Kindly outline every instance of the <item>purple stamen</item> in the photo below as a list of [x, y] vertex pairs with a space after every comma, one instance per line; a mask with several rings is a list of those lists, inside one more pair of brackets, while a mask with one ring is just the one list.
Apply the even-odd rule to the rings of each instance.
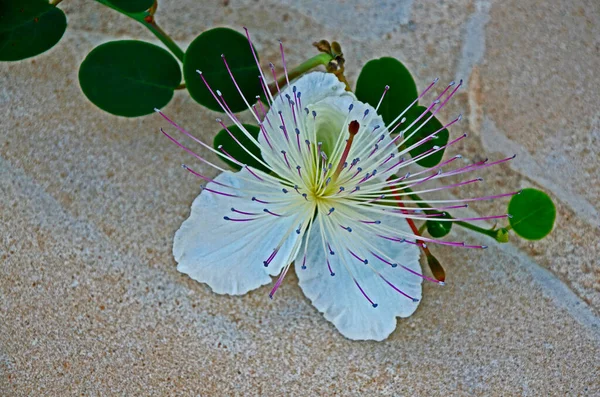
[[233, 194], [226, 193], [214, 190], [201, 185], [201, 188], [203, 188], [203, 190], [216, 194], [225, 196], [229, 197], [233, 197], [237, 198], [240, 197], [240, 196]]
[[281, 215], [275, 213], [265, 208], [264, 210], [263, 208], [263, 211], [277, 217], [280, 217]]
[[359, 289], [362, 294], [371, 304], [375, 309], [378, 305], [372, 301], [362, 288], [356, 279], [353, 278], [353, 280]]
[[239, 166], [242, 166], [242, 163], [241, 163], [232, 156], [224, 149], [222, 145], [219, 145], [218, 148], [229, 160], [233, 162]]
[[375, 143], [374, 148], [370, 154], [369, 154], [368, 158], [370, 158], [378, 149], [378, 144], [376, 144]]
[[385, 161], [378, 166], [383, 166], [385, 164], [393, 158], [395, 157], [395, 153], [391, 153]]
[[[352, 180], [361, 172], [362, 172], [362, 168], [361, 167], [357, 167], [357, 169], [356, 173], [349, 179]], [[351, 169], [350, 167], [349, 170]]]
[[290, 266], [286, 266], [283, 271], [282, 273], [276, 282], [273, 288], [269, 294], [270, 299], [273, 299], [273, 297], [275, 293], [280, 286], [284, 278], [285, 277]]
[[269, 257], [266, 261], [263, 261], [264, 266], [267, 267], [268, 267], [271, 262], [275, 257], [278, 252], [279, 249], [274, 249], [270, 256]]
[[297, 127], [295, 130], [297, 139], [297, 143], [298, 151], [301, 152], [300, 139], [300, 131]]
[[246, 165], [245, 164], [245, 169], [249, 172], [255, 177], [259, 180], [261, 181], [265, 181], [263, 179], [254, 172]]
[[290, 83], [289, 80], [287, 69], [287, 67], [284, 55], [283, 45], [281, 40], [279, 40], [281, 57], [282, 59], [282, 63], [284, 68], [284, 72], [286, 79], [286, 80], [288, 87]]
[[[272, 102], [270, 101], [269, 96], [267, 92], [267, 88], [263, 78], [264, 77], [260, 76], [258, 77], [262, 87], [265, 97], [266, 99], [267, 97], [267, 102], [270, 107], [272, 106]], [[266, 116], [266, 113], [265, 114]]]
[[227, 216], [224, 216], [223, 219], [228, 221], [239, 222], [243, 222], [256, 220], [258, 218], [241, 219], [231, 218]]
[[283, 97], [281, 94], [280, 88], [278, 82], [278, 80], [276, 74], [274, 65], [271, 63], [269, 63], [269, 66], [272, 72], [273, 77], [278, 93], [280, 98], [283, 104]]
[[287, 158], [286, 151], [282, 150], [281, 153], [282, 153], [286, 164], [289, 170], [290, 168], [291, 170], [291, 167]]
[[260, 200], [255, 197], [252, 197], [252, 201], [254, 201], [264, 204], [272, 204], [269, 202]]
[[250, 48], [254, 58], [256, 64], [259, 70], [260, 74], [259, 80], [260, 79], [261, 80], [261, 84], [263, 84], [263, 89], [265, 92], [265, 96], [270, 106], [269, 100], [269, 96], [266, 91], [266, 89], [264, 86], [264, 81], [263, 83], [264, 76], [253, 45], [250, 37], [248, 29], [244, 27]]
[[371, 221], [373, 220], [359, 220], [359, 222], [366, 224], [381, 224], [381, 221], [379, 220]]
[[354, 257], [358, 260], [365, 264], [368, 264], [368, 260], [367, 259], [363, 259], [353, 252], [352, 250], [348, 249], [348, 250], [351, 254]]
[[418, 302], [419, 300], [410, 296], [398, 288], [393, 284], [390, 282], [380, 274], [378, 275], [391, 287], [402, 295], [410, 299], [414, 302]]
[[245, 215], [254, 216], [261, 215], [258, 213], [252, 213], [238, 210], [232, 207], [231, 210], [233, 212], [234, 212]]
[[183, 164], [182, 163], [182, 168], [183, 168], [191, 173], [196, 176], [208, 182], [211, 182], [224, 187], [232, 188], [234, 187], [219, 182], [215, 180], [202, 175], [188, 167], [187, 165]]
[[178, 146], [184, 150], [188, 153], [195, 157], [199, 160], [219, 170], [224, 171], [223, 169], [217, 166], [206, 160], [179, 142], [174, 138], [168, 134], [161, 128], [160, 131], [169, 139]]
[[390, 87], [389, 85], [386, 85], [384, 89], [384, 91], [377, 105], [376, 110], [376, 112], [379, 108], [386, 94]]
[[329, 258], [326, 259], [326, 260], [328, 268], [329, 271], [331, 276], [335, 276], [335, 274], [332, 270], [329, 260]]
[[330, 255], [335, 255], [335, 253], [332, 249], [329, 243], [328, 242], [326, 243], [329, 250]]

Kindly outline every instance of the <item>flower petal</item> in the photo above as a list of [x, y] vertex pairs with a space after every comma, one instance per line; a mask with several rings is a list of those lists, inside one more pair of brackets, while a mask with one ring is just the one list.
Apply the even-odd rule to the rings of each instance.
[[[284, 266], [292, 261], [295, 253], [291, 252], [299, 236], [293, 231], [283, 244], [267, 268], [263, 264], [282, 240], [286, 231], [293, 227], [297, 219], [293, 216], [271, 216], [263, 212], [265, 205], [254, 201], [249, 197], [231, 197], [218, 194], [205, 189], [193, 202], [190, 216], [175, 234], [173, 252], [179, 271], [198, 281], [208, 284], [214, 292], [221, 294], [240, 295], [271, 282], [269, 275], [277, 275]], [[240, 189], [256, 191], [265, 191], [265, 185], [259, 181], [252, 180], [253, 176], [243, 170], [237, 173], [226, 172], [219, 175], [214, 181], [237, 188], [223, 187], [211, 181], [205, 188], [229, 194], [240, 194]], [[260, 218], [256, 220], [239, 222], [225, 220], [224, 215], [234, 219]], [[245, 212], [260, 214], [255, 217], [232, 212], [232, 207]]]
[[[345, 90], [345, 85], [338, 80], [332, 73], [312, 72], [304, 75], [293, 81], [276, 96], [268, 112], [264, 126], [268, 132], [270, 143], [278, 150], [272, 151], [264, 138], [263, 134], [259, 134], [258, 140], [261, 146], [261, 153], [263, 157], [277, 172], [281, 173], [281, 169], [277, 169], [278, 165], [277, 157], [280, 150], [294, 145], [295, 129], [294, 116], [289, 102], [297, 100], [301, 107], [299, 111], [294, 110], [296, 118], [306, 117], [305, 108], [313, 109], [313, 105], [327, 98], [334, 98], [338, 99], [345, 98], [350, 99], [343, 102], [348, 104], [355, 99], [354, 94]], [[282, 116], [285, 123], [286, 131], [291, 140], [291, 146], [280, 130], [282, 124]], [[300, 93], [300, 98], [294, 97], [294, 86], [296, 90], [296, 94]], [[347, 110], [341, 111], [342, 122]], [[303, 123], [299, 123], [298, 128], [303, 129]], [[302, 144], [304, 144], [305, 135], [303, 133]]]
[[[285, 98], [286, 94], [294, 99], [293, 89], [296, 88], [296, 93], [300, 92], [302, 105], [304, 107], [318, 102], [328, 97], [348, 96], [355, 100], [355, 97], [353, 93], [345, 90], [345, 84], [340, 82], [334, 74], [317, 71], [305, 74], [295, 80], [290, 82], [290, 86], [286, 87], [281, 91], [281, 95]], [[282, 102], [276, 97], [271, 109], [275, 115], [281, 110], [288, 110], [289, 108], [286, 101], [282, 106]]]
[[[315, 229], [309, 238], [305, 270], [300, 266], [295, 266], [301, 288], [317, 309], [347, 338], [355, 340], [375, 340], [380, 341], [388, 337], [396, 326], [396, 317], [408, 317], [417, 309], [418, 302], [401, 295], [376, 273], [368, 267], [371, 266], [396, 287], [416, 299], [420, 299], [422, 279], [399, 266], [393, 267], [379, 260], [369, 253], [362, 258], [368, 258], [369, 266], [356, 259], [346, 250], [336, 250], [334, 255], [328, 255], [322, 248], [319, 222], [315, 222]], [[370, 243], [376, 248], [377, 252], [382, 252], [397, 263], [419, 273], [419, 250], [415, 245], [390, 241], [374, 236]], [[381, 217], [382, 224], [388, 222], [396, 229], [409, 230], [406, 220], [389, 217]], [[356, 284], [355, 279], [361, 287], [378, 306], [374, 307], [362, 294]], [[327, 262], [328, 258], [335, 276], [331, 277]], [[347, 241], [347, 246], [354, 250], [355, 242]], [[346, 269], [345, 264], [353, 274], [354, 280]]]

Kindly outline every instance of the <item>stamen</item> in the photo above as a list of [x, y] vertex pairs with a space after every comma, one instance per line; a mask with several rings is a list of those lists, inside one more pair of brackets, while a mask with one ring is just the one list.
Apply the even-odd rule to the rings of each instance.
[[269, 202], [260, 200], [255, 197], [252, 197], [252, 201], [254, 201], [264, 204], [272, 204]]
[[353, 252], [352, 250], [348, 249], [348, 250], [352, 256], [356, 258], [358, 260], [365, 264], [368, 264], [368, 260], [367, 259], [363, 259]]
[[196, 176], [208, 182], [211, 182], [221, 186], [226, 187], [232, 188], [231, 186], [224, 184], [215, 180], [202, 175], [188, 167], [187, 165], [183, 164], [182, 163], [182, 168], [183, 168], [191, 173]]
[[278, 93], [279, 96], [283, 104], [283, 97], [281, 94], [280, 88], [278, 82], [278, 81], [275, 70], [275, 66], [271, 63], [269, 63], [269, 66], [272, 72], [273, 77]]
[[380, 274], [378, 275], [391, 287], [402, 295], [410, 299], [414, 302], [418, 302], [420, 300], [407, 294], [398, 288], [384, 277]]
[[278, 252], [278, 249], [274, 249], [272, 253], [266, 261], [263, 261], [264, 266], [267, 267], [268, 267], [271, 262], [275, 257]]
[[290, 267], [288, 264], [284, 269], [282, 273], [276, 282], [273, 288], [270, 292], [269, 295], [270, 299], [273, 299], [273, 297], [277, 290], [280, 286], [288, 271]]
[[264, 179], [263, 179], [254, 172], [246, 165], [244, 165], [245, 169], [249, 172], [255, 177], [259, 180], [262, 181], [264, 181]]
[[218, 191], [208, 188], [203, 185], [201, 185], [201, 188], [206, 191], [216, 194], [225, 196], [230, 197], [240, 197], [240, 196], [233, 194], [226, 193]]
[[286, 164], [289, 170], [290, 168], [291, 170], [291, 167], [287, 158], [286, 152], [287, 151], [283, 150], [280, 152], [282, 153]]
[[329, 260], [329, 258], [326, 259], [326, 260], [328, 268], [329, 271], [331, 276], [335, 276], [335, 274], [332, 270]]
[[327, 241], [327, 246], [329, 250], [330, 255], [335, 255], [335, 253], [332, 249], [329, 243]]
[[254, 216], [261, 215], [258, 213], [252, 213], [238, 210], [233, 207], [232, 206], [231, 211], [234, 212], [245, 215]]
[[379, 305], [375, 303], [370, 299], [370, 298], [365, 292], [362, 288], [358, 282], [354, 277], [353, 280], [357, 286], [364, 297], [371, 303], [372, 307], [376, 308]]
[[228, 221], [239, 222], [243, 222], [256, 220], [258, 218], [241, 219], [229, 218], [231, 217], [224, 216], [223, 219]]
[[278, 217], [282, 216], [271, 211], [266, 208], [264, 209], [263, 210], [263, 211], [274, 216]]
[[384, 89], [384, 91], [377, 105], [375, 110], [378, 111], [379, 108], [382, 103], [383, 100], [386, 94], [390, 87], [389, 85], [386, 85]]

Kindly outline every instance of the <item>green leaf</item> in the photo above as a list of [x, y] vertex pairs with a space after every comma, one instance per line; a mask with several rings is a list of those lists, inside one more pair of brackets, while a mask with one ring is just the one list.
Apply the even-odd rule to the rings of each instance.
[[65, 14], [59, 9], [43, 0], [3, 0], [0, 4], [0, 61], [14, 61], [28, 58], [43, 53], [55, 45], [62, 37], [66, 29], [67, 23]]
[[142, 12], [148, 10], [153, 4], [155, 0], [108, 0], [108, 2], [112, 4], [116, 7], [126, 12], [131, 13]]
[[[231, 156], [241, 163], [268, 173], [270, 170], [265, 167], [243, 149], [229, 134], [224, 128], [214, 137], [213, 146], [218, 151], [220, 145]], [[253, 154], [258, 158], [262, 160], [260, 150], [236, 125], [226, 127], [236, 139]], [[260, 131], [259, 127], [247, 124], [243, 124], [244, 128], [249, 132], [251, 136], [257, 139]], [[234, 169], [239, 170], [242, 168], [229, 160], [223, 158], [224, 161]]]
[[247, 108], [230, 77], [221, 56], [224, 55], [241, 90], [249, 103], [253, 103], [256, 96], [261, 94], [262, 90], [258, 77], [259, 71], [253, 56], [246, 37], [236, 31], [226, 28], [216, 28], [207, 31], [198, 36], [190, 45], [185, 54], [183, 65], [183, 72], [186, 84], [192, 98], [202, 105], [212, 110], [223, 111], [213, 97], [196, 71], [200, 70], [213, 90], [220, 90], [225, 100], [233, 112], [240, 112]]
[[181, 73], [178, 62], [169, 52], [155, 45], [139, 41], [124, 40], [110, 42], [100, 45], [90, 52], [81, 65], [79, 72], [79, 81], [83, 92], [89, 100], [102, 109], [115, 115], [130, 117], [134, 117], [152, 113], [154, 108], [164, 107], [172, 98], [174, 90], [181, 82]]
[[556, 216], [556, 209], [550, 197], [545, 193], [539, 190], [531, 188], [523, 189], [519, 194], [512, 197], [508, 207], [508, 213], [513, 217], [509, 219], [510, 225], [518, 235], [528, 240], [540, 240], [551, 232]]
[[[428, 232], [432, 237], [437, 238], [443, 237], [447, 235], [451, 231], [453, 222], [449, 221], [444, 221], [428, 220], [426, 223]], [[444, 215], [438, 218], [452, 219], [447, 213], [443, 213]]]
[[[431, 113], [427, 112], [412, 128], [404, 133], [404, 137], [407, 138], [403, 143], [403, 147], [407, 148], [437, 131], [443, 127], [442, 123], [435, 117], [432, 118], [411, 137], [412, 132], [430, 117]], [[421, 144], [408, 152], [413, 158], [437, 146], [441, 147], [447, 144], [449, 137], [449, 133], [446, 128], [436, 134], [436, 138]], [[443, 157], [445, 149], [442, 149], [416, 162], [422, 167], [432, 167], [440, 163]], [[404, 125], [408, 126], [428, 109], [423, 106], [416, 106], [407, 113], [407, 119]]]
[[380, 106], [378, 112], [382, 117], [386, 125], [391, 128], [390, 123], [412, 103], [418, 96], [417, 87], [409, 71], [402, 63], [395, 59], [390, 57], [385, 57], [375, 60], [369, 61], [362, 69], [357, 82], [355, 94], [358, 100], [368, 103], [376, 108], [387, 84], [390, 88]]

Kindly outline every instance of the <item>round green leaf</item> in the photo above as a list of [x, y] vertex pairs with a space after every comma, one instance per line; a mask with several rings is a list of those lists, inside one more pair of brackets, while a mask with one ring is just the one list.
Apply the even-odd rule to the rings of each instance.
[[253, 56], [246, 37], [236, 31], [226, 28], [216, 28], [204, 32], [191, 43], [185, 54], [183, 65], [183, 72], [187, 88], [192, 98], [202, 105], [212, 110], [223, 111], [198, 74], [197, 70], [201, 71], [204, 77], [213, 90], [219, 90], [230, 108], [234, 112], [240, 112], [247, 108], [230, 77], [221, 55], [225, 55], [228, 64], [242, 92], [251, 104], [262, 91], [259, 79], [259, 71]]
[[375, 108], [380, 100], [386, 86], [390, 87], [384, 99], [379, 108], [378, 112], [382, 117], [386, 125], [390, 128], [390, 123], [414, 101], [418, 96], [417, 87], [409, 71], [402, 63], [395, 59], [390, 57], [386, 57], [369, 61], [362, 69], [357, 82], [355, 94], [358, 100], [368, 103]]
[[[442, 123], [435, 117], [431, 118], [424, 126], [419, 129], [416, 133], [412, 134], [417, 128], [431, 116], [431, 112], [427, 112], [413, 127], [404, 133], [404, 137], [407, 138], [403, 143], [403, 147], [408, 148], [425, 138], [439, 130], [443, 127]], [[435, 134], [436, 138], [425, 142], [414, 148], [409, 151], [411, 156], [415, 157], [437, 146], [441, 147], [447, 144], [449, 137], [448, 129], [444, 129]], [[442, 149], [417, 161], [417, 164], [424, 167], [433, 167], [441, 162], [445, 149]], [[407, 114], [407, 119], [404, 125], [408, 126], [428, 109], [422, 106], [414, 106]]]
[[55, 45], [63, 35], [66, 29], [67, 23], [65, 14], [59, 9], [43, 0], [3, 0], [0, 4], [0, 61], [16, 61], [37, 55], [46, 51]]
[[508, 213], [513, 217], [509, 219], [510, 227], [520, 236], [528, 240], [540, 240], [551, 232], [556, 216], [556, 209], [550, 197], [545, 193], [539, 190], [531, 188], [523, 189], [519, 194], [512, 197], [508, 207]]
[[[268, 173], [270, 170], [265, 167], [242, 148], [230, 135], [224, 128], [214, 137], [213, 146], [218, 151], [220, 146], [231, 156], [241, 163]], [[262, 160], [260, 150], [236, 125], [226, 127], [238, 141], [253, 154], [258, 158]], [[252, 137], [257, 138], [261, 129], [255, 125], [243, 124], [244, 128], [249, 132]], [[223, 158], [224, 161], [234, 169], [239, 170], [242, 168], [229, 160]]]
[[[428, 232], [432, 237], [437, 238], [443, 237], [447, 235], [451, 230], [453, 222], [449, 221], [444, 221], [428, 220], [426, 223]], [[443, 213], [445, 214], [441, 218], [450, 219], [450, 217], [447, 213]]]
[[82, 90], [88, 99], [103, 110], [119, 116], [134, 117], [152, 113], [154, 109], [162, 107], [168, 103], [172, 97], [174, 90], [181, 82], [181, 73], [178, 62], [170, 53], [158, 46], [140, 41], [125, 40], [109, 42], [101, 45], [90, 52], [81, 65], [79, 72], [79, 80]]
[[107, 0], [112, 4], [118, 8], [124, 11], [129, 13], [142, 12], [148, 10], [153, 4], [155, 0]]

